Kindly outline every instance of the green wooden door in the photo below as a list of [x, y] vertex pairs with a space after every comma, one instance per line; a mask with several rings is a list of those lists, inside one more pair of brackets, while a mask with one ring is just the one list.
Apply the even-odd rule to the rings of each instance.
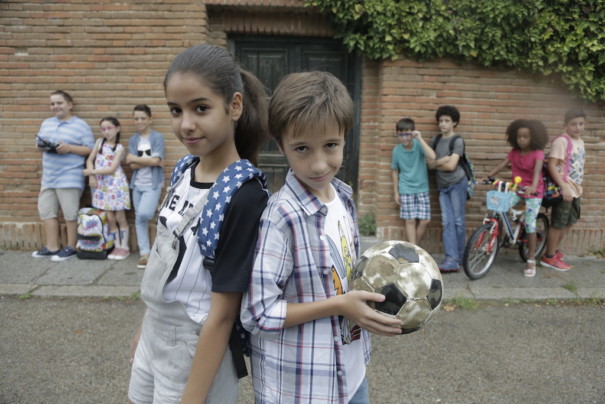
[[[229, 41], [230, 50], [242, 66], [256, 75], [265, 85], [271, 93], [284, 75], [294, 72], [317, 70], [328, 71], [341, 79], [348, 89], [356, 105], [354, 129], [347, 136], [343, 166], [337, 176], [355, 189], [357, 185], [359, 146], [360, 65], [359, 58], [355, 55], [348, 52], [340, 42], [328, 39], [312, 38], [299, 38], [232, 36]], [[279, 151], [272, 139], [261, 153], [259, 160], [259, 166], [265, 173], [269, 181], [271, 191], [277, 190], [283, 183], [288, 167], [286, 159]]]

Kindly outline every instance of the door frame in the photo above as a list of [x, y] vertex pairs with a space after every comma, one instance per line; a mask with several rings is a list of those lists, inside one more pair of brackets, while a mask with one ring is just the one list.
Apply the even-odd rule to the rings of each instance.
[[[360, 138], [361, 118], [362, 60], [361, 55], [357, 52], [348, 52], [342, 42], [331, 38], [317, 37], [289, 36], [261, 35], [246, 35], [234, 34], [228, 36], [228, 49], [237, 59], [238, 51], [238, 44], [242, 43], [283, 44], [288, 42], [322, 46], [336, 47], [346, 52], [348, 56], [347, 75], [347, 79], [345, 83], [353, 100], [354, 106], [354, 124], [347, 136], [345, 152], [347, 155], [347, 161], [344, 174], [346, 181], [353, 189], [355, 195], [357, 194], [359, 173]], [[262, 154], [259, 158], [262, 162]]]

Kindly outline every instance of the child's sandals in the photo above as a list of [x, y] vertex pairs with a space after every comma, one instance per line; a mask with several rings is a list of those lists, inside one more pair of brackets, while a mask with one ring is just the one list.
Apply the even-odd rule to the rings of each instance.
[[527, 265], [526, 269], [524, 271], [524, 276], [527, 277], [534, 277], [536, 274], [536, 264], [535, 260], [528, 260], [526, 261]]

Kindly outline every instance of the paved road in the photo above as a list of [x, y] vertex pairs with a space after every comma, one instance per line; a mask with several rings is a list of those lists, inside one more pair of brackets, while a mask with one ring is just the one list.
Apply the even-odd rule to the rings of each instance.
[[[374, 357], [369, 369], [372, 403], [562, 403], [605, 403], [605, 307], [594, 305], [569, 305], [557, 306], [543, 303], [508, 304], [483, 302], [477, 310], [442, 311], [426, 328], [416, 333], [396, 338], [374, 338]], [[128, 343], [144, 309], [140, 301], [80, 297], [19, 299], [15, 297], [0, 297], [0, 403], [125, 403], [129, 374]], [[249, 377], [241, 385], [240, 403], [252, 403]]]

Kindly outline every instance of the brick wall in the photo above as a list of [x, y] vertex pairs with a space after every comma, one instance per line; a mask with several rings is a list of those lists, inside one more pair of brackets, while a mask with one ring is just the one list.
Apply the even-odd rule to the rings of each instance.
[[[50, 117], [49, 94], [58, 88], [69, 92], [75, 100], [74, 114], [86, 120], [99, 138], [98, 123], [103, 116], [114, 115], [121, 121], [123, 145], [134, 132], [131, 116], [134, 105], [146, 102], [152, 109], [155, 129], [165, 134], [167, 150], [166, 167], [170, 166], [185, 150], [171, 134], [162, 86], [163, 77], [171, 60], [181, 50], [205, 40], [207, 26], [205, 6], [201, 3], [184, 0], [154, 0], [121, 2], [77, 0], [73, 1], [0, 1], [0, 24], [3, 28], [0, 37], [0, 162], [0, 247], [33, 249], [40, 246], [43, 240], [36, 206], [41, 174], [41, 157], [34, 144], [34, 138], [43, 119]], [[91, 197], [87, 191], [84, 199]]]
[[[456, 131], [464, 136], [468, 152], [473, 162], [478, 176], [484, 175], [502, 159], [510, 149], [505, 140], [505, 129], [512, 119], [523, 118], [540, 119], [545, 123], [551, 136], [561, 134], [563, 115], [571, 106], [583, 106], [588, 116], [588, 129], [584, 137], [587, 153], [582, 218], [565, 240], [563, 248], [572, 253], [583, 254], [605, 247], [603, 233], [605, 209], [601, 192], [605, 184], [604, 168], [605, 146], [602, 140], [605, 126], [605, 116], [602, 105], [586, 104], [578, 100], [556, 81], [550, 82], [543, 78], [509, 70], [488, 69], [471, 65], [459, 66], [445, 60], [428, 63], [419, 63], [403, 58], [397, 61], [383, 63], [378, 74], [372, 68], [364, 70], [364, 86], [361, 172], [365, 166], [373, 174], [360, 177], [360, 213], [374, 213], [377, 224], [377, 236], [382, 239], [405, 239], [402, 222], [398, 217], [398, 207], [392, 200], [392, 186], [390, 164], [391, 151], [397, 141], [393, 135], [396, 121], [406, 115], [414, 118], [420, 131], [427, 140], [439, 133], [433, 114], [439, 106], [445, 104], [456, 105], [461, 112], [461, 121]], [[434, 176], [431, 175], [432, 222], [423, 246], [434, 252], [441, 251], [441, 218]], [[485, 213], [484, 197], [487, 187], [479, 187], [475, 195], [467, 204], [467, 225], [469, 233], [478, 226]], [[510, 179], [510, 172], [505, 170], [498, 175]], [[379, 88], [377, 98], [372, 92]], [[365, 98], [365, 91], [373, 94]]]
[[[162, 87], [163, 76], [174, 55], [186, 47], [205, 41], [225, 46], [229, 33], [287, 35], [330, 36], [330, 31], [324, 19], [301, 7], [303, 0], [213, 0], [206, 3], [183, 0], [136, 0], [121, 2], [76, 0], [47, 2], [0, 1], [0, 149], [0, 248], [37, 248], [43, 241], [36, 206], [41, 170], [40, 156], [32, 142], [41, 122], [49, 116], [48, 99], [51, 91], [64, 88], [75, 98], [75, 114], [86, 120], [98, 136], [97, 123], [102, 116], [113, 115], [121, 119], [125, 143], [133, 132], [131, 108], [138, 103], [149, 103], [154, 113], [154, 128], [165, 134], [167, 142], [166, 171], [185, 150], [171, 135]], [[563, 111], [575, 103], [573, 96], [558, 83], [514, 71], [482, 68], [471, 65], [462, 67], [445, 60], [428, 63], [419, 63], [404, 59], [381, 63], [363, 60], [363, 77], [358, 199], [360, 214], [370, 213], [376, 216], [379, 238], [404, 238], [396, 206], [391, 200], [390, 153], [396, 141], [393, 135], [394, 123], [403, 116], [412, 116], [427, 139], [437, 133], [433, 112], [439, 105], [450, 103], [458, 106], [463, 114], [459, 130], [465, 137], [469, 153], [480, 175], [489, 170], [508, 150], [503, 133], [509, 121], [522, 116], [544, 120], [552, 135], [560, 132]], [[584, 105], [589, 117], [589, 130], [584, 139], [588, 150], [586, 186], [582, 219], [567, 238], [565, 248], [578, 253], [604, 248], [603, 236], [605, 209], [600, 191], [605, 185], [605, 147], [602, 141], [605, 124], [603, 105]], [[433, 220], [424, 244], [431, 251], [440, 251], [440, 218], [436, 192], [432, 191]], [[467, 206], [469, 230], [477, 226], [483, 213], [483, 191], [479, 191]]]

